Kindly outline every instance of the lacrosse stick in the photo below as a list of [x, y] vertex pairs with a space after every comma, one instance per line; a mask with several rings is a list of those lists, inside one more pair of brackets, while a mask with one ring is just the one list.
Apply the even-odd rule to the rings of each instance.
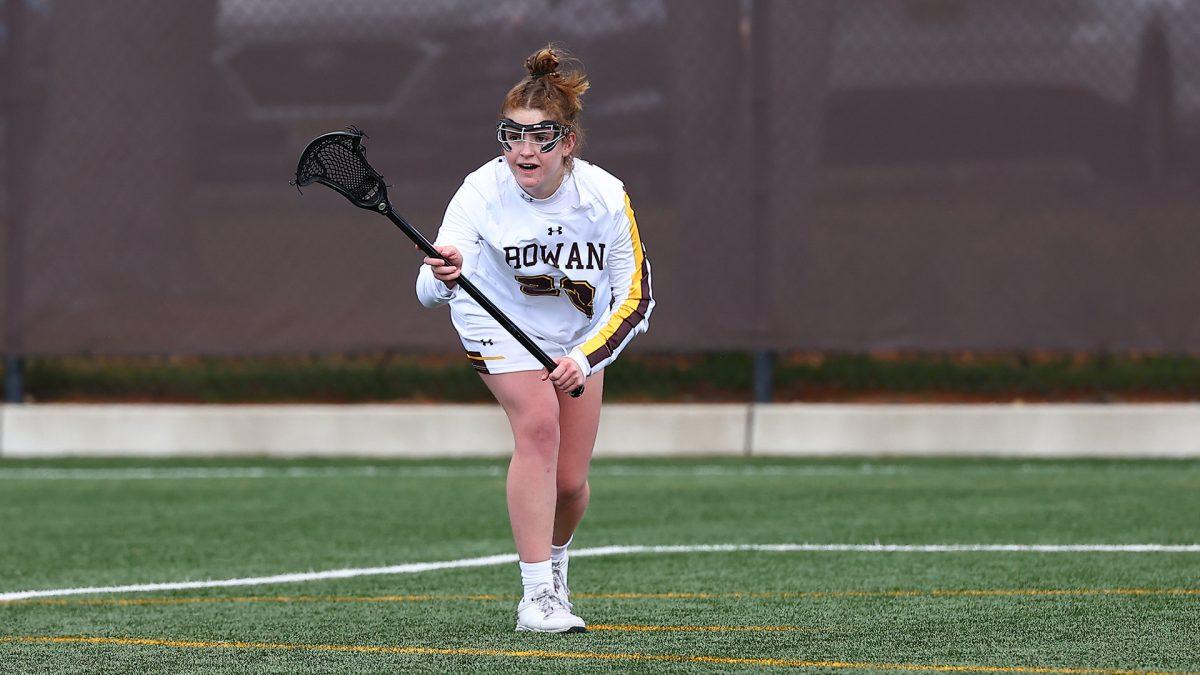
[[[346, 132], [332, 132], [315, 138], [304, 150], [298, 163], [296, 177], [292, 184], [299, 187], [318, 182], [337, 191], [355, 205], [384, 215], [399, 228], [429, 257], [438, 258], [443, 257], [424, 236], [395, 211], [387, 199], [386, 186], [381, 175], [372, 168], [365, 158], [361, 141], [364, 134], [356, 128]], [[465, 277], [460, 275], [455, 281], [465, 291], [551, 373], [558, 365]], [[582, 385], [569, 393], [573, 397], [579, 397], [585, 389]]]

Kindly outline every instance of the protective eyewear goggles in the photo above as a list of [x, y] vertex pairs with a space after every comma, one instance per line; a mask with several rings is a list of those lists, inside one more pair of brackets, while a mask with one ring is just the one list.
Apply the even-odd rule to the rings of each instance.
[[497, 123], [497, 139], [501, 144], [505, 151], [512, 151], [514, 145], [523, 142], [529, 142], [542, 153], [550, 152], [570, 131], [570, 127], [554, 121], [546, 120], [533, 124], [525, 125], [517, 123], [510, 119], [506, 118]]

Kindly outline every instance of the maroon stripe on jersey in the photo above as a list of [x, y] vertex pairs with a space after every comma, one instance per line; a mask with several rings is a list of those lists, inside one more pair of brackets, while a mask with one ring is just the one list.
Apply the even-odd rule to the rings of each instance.
[[642, 251], [641, 280], [640, 289], [641, 299], [634, 310], [628, 316], [623, 319], [622, 324], [602, 346], [587, 356], [589, 366], [593, 368], [612, 355], [616, 348], [621, 345], [630, 332], [640, 324], [645, 318], [645, 313], [649, 306], [651, 286], [650, 282], [651, 274], [649, 260], [643, 244]]

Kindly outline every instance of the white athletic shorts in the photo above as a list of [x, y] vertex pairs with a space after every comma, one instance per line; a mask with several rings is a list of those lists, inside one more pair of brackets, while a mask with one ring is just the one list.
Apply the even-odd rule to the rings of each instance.
[[[479, 372], [491, 374], [544, 369], [533, 355], [510, 334], [502, 328], [497, 327], [496, 331], [471, 331], [475, 334], [469, 337], [459, 335], [471, 365]], [[569, 349], [557, 344], [532, 335], [530, 337], [552, 360], [568, 355]]]

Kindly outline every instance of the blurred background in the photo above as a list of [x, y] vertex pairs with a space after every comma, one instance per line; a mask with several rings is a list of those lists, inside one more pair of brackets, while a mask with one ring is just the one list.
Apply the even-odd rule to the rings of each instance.
[[1200, 190], [1200, 0], [284, 0], [3, 0], [0, 27], [4, 103], [0, 110], [3, 338], [7, 400], [488, 400], [464, 357], [445, 311], [422, 310], [412, 290], [420, 256], [386, 220], [359, 210], [328, 189], [289, 187], [300, 152], [312, 137], [354, 124], [367, 132], [367, 157], [387, 178], [395, 208], [432, 239], [463, 176], [498, 154], [493, 129], [504, 93], [524, 74], [523, 57], [552, 40], [580, 57], [593, 83], [582, 116], [588, 139], [581, 155], [625, 180], [654, 269], [655, 312], [650, 327], [610, 373], [610, 395], [626, 400], [791, 400], [1200, 399]]

